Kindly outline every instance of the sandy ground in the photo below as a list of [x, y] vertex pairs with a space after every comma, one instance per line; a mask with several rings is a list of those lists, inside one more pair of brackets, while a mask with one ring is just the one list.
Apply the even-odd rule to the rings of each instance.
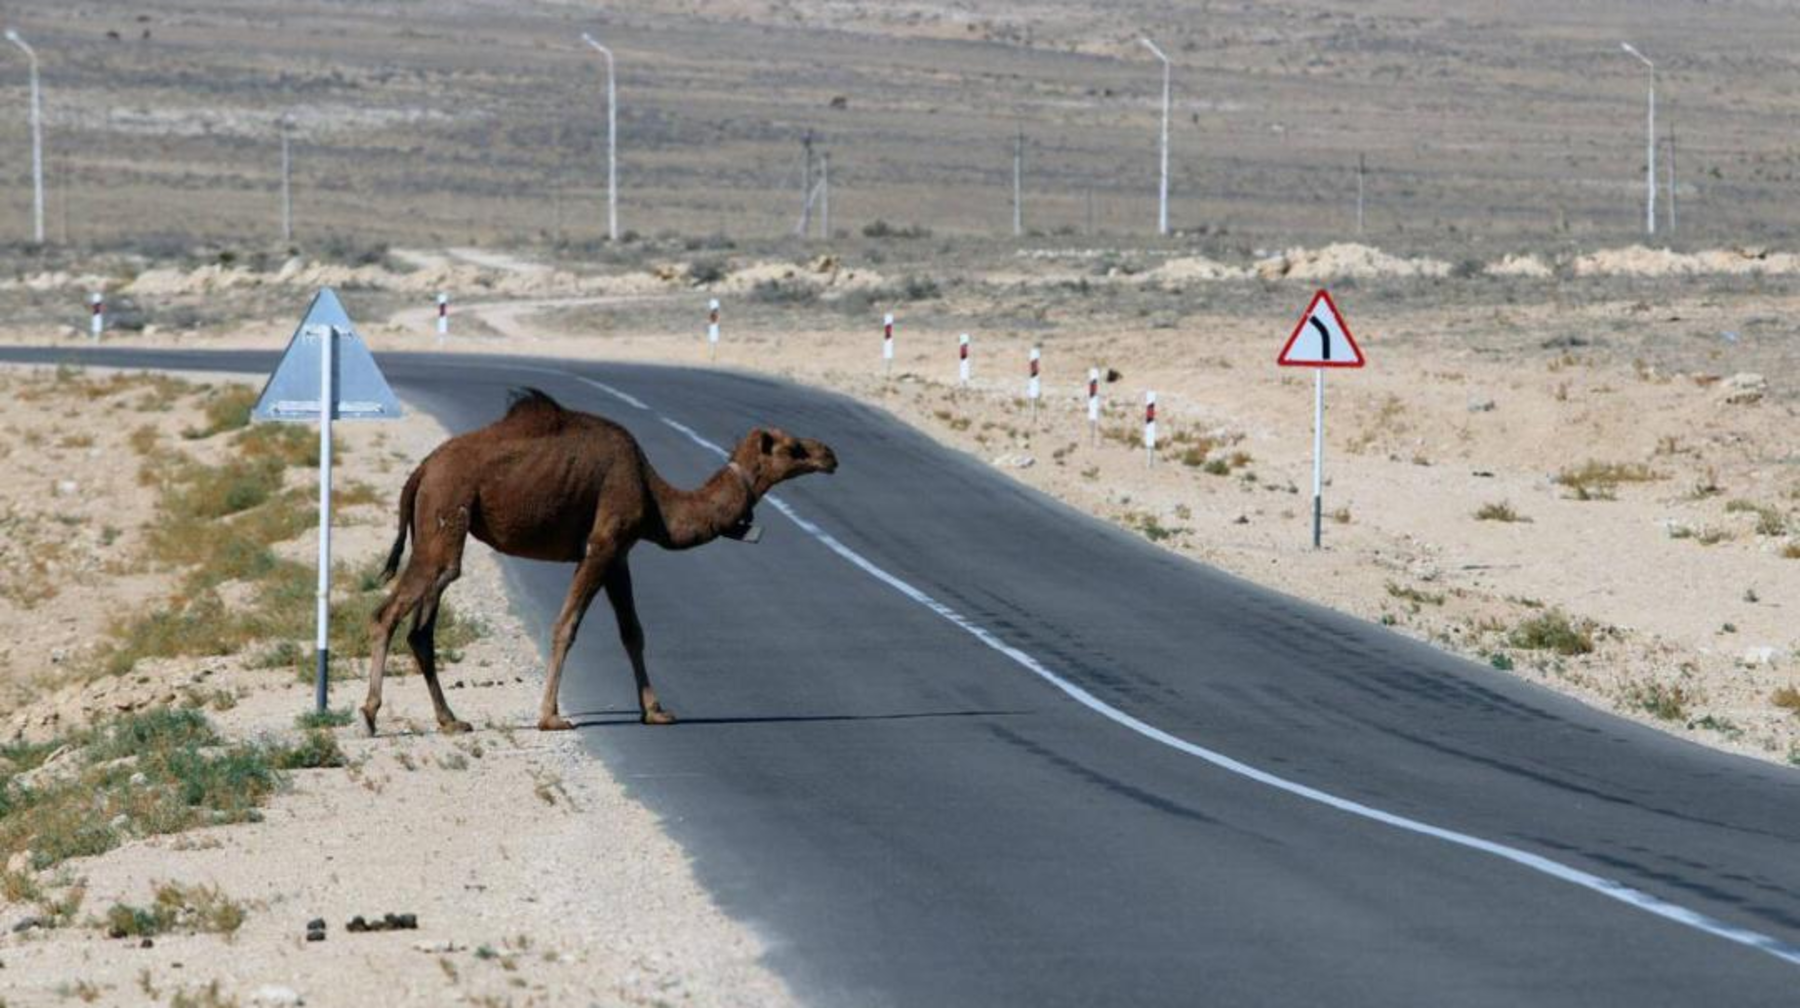
[[[490, 552], [472, 548], [451, 599], [486, 631], [444, 674], [452, 705], [478, 729], [460, 737], [437, 734], [423, 683], [413, 674], [389, 679], [381, 735], [367, 739], [359, 727], [336, 729], [348, 767], [294, 772], [291, 790], [274, 798], [263, 822], [141, 838], [101, 856], [66, 861], [54, 874], [87, 887], [81, 918], [98, 918], [116, 901], [145, 905], [159, 881], [216, 885], [249, 910], [236, 935], [164, 935], [146, 949], [87, 924], [12, 932], [32, 908], [17, 904], [0, 911], [0, 998], [8, 1005], [63, 1004], [74, 998], [109, 1004], [160, 1004], [216, 986], [221, 1004], [310, 1004], [783, 1004], [791, 995], [759, 963], [759, 939], [719, 913], [693, 879], [682, 852], [573, 736], [532, 731], [540, 682], [539, 652], [508, 609], [498, 566]], [[64, 587], [25, 606], [10, 591], [0, 605], [13, 703], [9, 734], [78, 724], [90, 717], [171, 702], [188, 691], [229, 692], [236, 703], [208, 714], [229, 738], [294, 737], [294, 715], [310, 706], [311, 689], [285, 670], [252, 669], [245, 656], [144, 661], [130, 676], [84, 685], [62, 671], [107, 620], [167, 591], [165, 575], [113, 576], [130, 555], [153, 496], [136, 486], [124, 444], [142, 390], [71, 401], [43, 372], [0, 374], [13, 395], [0, 397], [0, 433], [19, 478], [0, 489], [13, 522], [5, 542], [8, 585], [18, 581], [19, 555], [45, 555], [34, 530], [64, 514], [70, 529], [49, 575]], [[399, 424], [344, 425], [338, 479], [377, 485], [385, 500], [341, 512], [333, 535], [336, 556], [355, 562], [380, 553], [391, 536], [388, 496], [444, 432], [416, 411]], [[348, 919], [416, 913], [416, 931], [347, 933]], [[145, 421], [172, 432], [197, 422], [188, 398]], [[364, 683], [356, 679], [334, 686], [336, 706], [360, 701]], [[304, 535], [279, 549], [294, 558], [313, 556], [315, 540]], [[327, 941], [305, 942], [305, 925], [315, 917], [329, 922]], [[108, 548], [91, 541], [102, 523], [120, 530]], [[69, 444], [32, 434], [49, 427]]]

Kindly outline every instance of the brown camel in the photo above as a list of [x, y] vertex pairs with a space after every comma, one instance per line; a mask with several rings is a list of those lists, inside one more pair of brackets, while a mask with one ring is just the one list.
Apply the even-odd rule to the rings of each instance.
[[409, 477], [400, 500], [399, 530], [384, 571], [384, 580], [397, 572], [410, 528], [415, 548], [406, 569], [371, 621], [371, 664], [368, 697], [361, 710], [369, 732], [374, 734], [388, 647], [398, 623], [416, 613], [408, 641], [425, 678], [440, 728], [448, 733], [470, 730], [449, 708], [437, 678], [434, 635], [439, 599], [458, 575], [467, 533], [506, 555], [577, 564], [571, 588], [556, 622], [538, 726], [545, 731], [572, 728], [557, 707], [561, 671], [583, 616], [599, 589], [606, 589], [637, 684], [642, 723], [669, 724], [676, 720], [657, 700], [644, 667], [644, 635], [635, 610], [627, 553], [641, 539], [674, 550], [693, 548], [723, 535], [740, 539], [749, 531], [753, 505], [776, 484], [807, 473], [836, 471], [833, 450], [817, 440], [793, 437], [779, 430], [753, 429], [735, 448], [728, 463], [696, 490], [676, 490], [655, 473], [633, 435], [610, 420], [564, 408], [540, 390], [519, 391], [502, 420], [451, 439], [433, 451]]

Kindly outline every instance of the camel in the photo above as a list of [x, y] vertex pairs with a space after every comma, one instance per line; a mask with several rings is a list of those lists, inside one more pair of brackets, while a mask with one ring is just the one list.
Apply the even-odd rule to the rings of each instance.
[[540, 730], [565, 730], [574, 726], [559, 711], [559, 687], [564, 663], [584, 615], [597, 592], [605, 588], [636, 680], [641, 723], [664, 726], [677, 720], [658, 700], [645, 670], [643, 631], [635, 609], [627, 554], [642, 539], [671, 550], [688, 550], [722, 536], [753, 539], [753, 505], [775, 485], [805, 474], [836, 471], [837, 458], [826, 444], [773, 429], [753, 428], [731, 452], [729, 461], [696, 490], [677, 490], [656, 474], [635, 438], [623, 427], [599, 416], [566, 409], [541, 390], [517, 390], [505, 416], [489, 426], [450, 439], [433, 451], [407, 478], [399, 503], [399, 528], [382, 576], [391, 580], [399, 570], [409, 531], [413, 539], [412, 557], [370, 622], [371, 663], [367, 698], [361, 709], [367, 730], [374, 735], [389, 644], [399, 622], [414, 614], [407, 640], [422, 672], [442, 732], [467, 732], [471, 726], [453, 715], [437, 679], [434, 637], [440, 597], [458, 575], [467, 534], [506, 555], [576, 564], [572, 585], [556, 620], [538, 724]]

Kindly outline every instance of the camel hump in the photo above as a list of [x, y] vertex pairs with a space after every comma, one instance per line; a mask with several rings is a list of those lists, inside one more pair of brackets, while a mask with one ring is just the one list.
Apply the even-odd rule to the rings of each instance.
[[508, 397], [508, 408], [502, 422], [510, 427], [527, 428], [529, 433], [538, 435], [551, 433], [564, 428], [570, 413], [548, 394], [533, 386], [510, 389]]

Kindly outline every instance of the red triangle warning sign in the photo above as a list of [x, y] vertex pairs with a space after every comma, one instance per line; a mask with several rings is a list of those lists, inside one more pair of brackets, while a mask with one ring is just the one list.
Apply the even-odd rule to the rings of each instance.
[[1364, 367], [1366, 360], [1327, 290], [1320, 289], [1315, 295], [1278, 357], [1277, 363], [1282, 366], [1356, 368]]

